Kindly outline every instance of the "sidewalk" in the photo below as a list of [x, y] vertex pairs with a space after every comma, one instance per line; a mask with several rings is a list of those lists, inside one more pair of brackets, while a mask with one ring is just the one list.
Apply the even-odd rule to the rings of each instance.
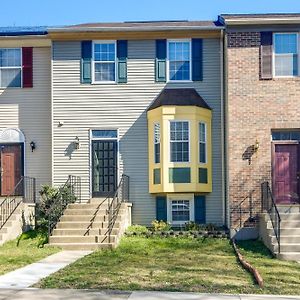
[[86, 300], [122, 300], [126, 299], [133, 300], [202, 300], [269, 300], [291, 300], [300, 299], [300, 296], [275, 296], [253, 295], [226, 295], [208, 294], [186, 293], [156, 292], [129, 292], [113, 291], [109, 292], [90, 290], [75, 290], [67, 289], [69, 290], [47, 289], [26, 289], [22, 290], [10, 289], [2, 289], [0, 292], [0, 300], [23, 300], [27, 299], [34, 300], [41, 300], [66, 299], [71, 300], [75, 299]]
[[[81, 258], [91, 253], [91, 251], [61, 251], [35, 263], [28, 265], [24, 267], [0, 276], [0, 289], [22, 289], [27, 288], [38, 282], [42, 279], [72, 263]], [[0, 297], [3, 291], [0, 290]]]

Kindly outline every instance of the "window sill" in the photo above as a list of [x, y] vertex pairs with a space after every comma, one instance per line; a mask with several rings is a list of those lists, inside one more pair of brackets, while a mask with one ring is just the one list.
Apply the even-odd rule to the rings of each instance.
[[193, 80], [168, 80], [167, 83], [193, 83]]
[[95, 81], [90, 84], [94, 85], [114, 85], [119, 84], [115, 81]]

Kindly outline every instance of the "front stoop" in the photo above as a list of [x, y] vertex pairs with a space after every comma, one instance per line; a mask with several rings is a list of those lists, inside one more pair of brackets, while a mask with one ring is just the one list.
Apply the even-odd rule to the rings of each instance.
[[90, 203], [82, 204], [70, 204], [65, 211], [59, 222], [58, 222], [49, 239], [49, 245], [57, 246], [65, 250], [86, 250], [109, 249], [115, 248], [118, 244], [127, 227], [131, 225], [131, 203], [122, 203], [109, 240], [107, 233], [108, 231], [108, 220], [107, 209], [108, 205], [107, 200], [99, 199], [92, 199]]
[[260, 237], [261, 237], [265, 244], [272, 252], [275, 255], [280, 259], [296, 261], [300, 261], [300, 211], [298, 206], [296, 207], [290, 207], [289, 209], [286, 207], [279, 207], [281, 220], [280, 241], [280, 253], [278, 253], [278, 245], [269, 215], [267, 213], [263, 213], [260, 215], [259, 224]]

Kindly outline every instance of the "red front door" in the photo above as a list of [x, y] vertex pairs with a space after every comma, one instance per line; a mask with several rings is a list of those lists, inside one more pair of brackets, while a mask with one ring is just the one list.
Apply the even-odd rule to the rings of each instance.
[[299, 144], [275, 144], [274, 146], [275, 148], [273, 162], [273, 185], [275, 200], [277, 204], [291, 204], [298, 203], [299, 199], [299, 186], [298, 182], [299, 172], [299, 163], [298, 159], [299, 149]]
[[14, 188], [21, 178], [22, 174], [22, 145], [0, 145], [1, 155], [1, 196], [10, 195], [14, 190]]

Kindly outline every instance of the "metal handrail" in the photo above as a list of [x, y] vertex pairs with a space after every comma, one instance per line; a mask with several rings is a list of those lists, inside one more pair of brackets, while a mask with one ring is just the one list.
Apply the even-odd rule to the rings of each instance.
[[[78, 176], [69, 175], [67, 181], [59, 188], [57, 193], [55, 197], [56, 201], [48, 208], [49, 213], [48, 226], [48, 231], [49, 237], [52, 232], [68, 205], [68, 204], [76, 202], [81, 202], [81, 178]], [[66, 189], [70, 189], [70, 190], [66, 195]]]
[[89, 235], [90, 230], [93, 226], [93, 224], [101, 206], [101, 205], [107, 201], [108, 207], [106, 211], [106, 212], [108, 216], [108, 227], [106, 232], [105, 232], [103, 240], [101, 242], [105, 241], [108, 237], [108, 241], [110, 244], [111, 240], [111, 233], [118, 215], [121, 204], [121, 203], [129, 201], [129, 176], [123, 174], [116, 190], [113, 195], [109, 194], [97, 207], [94, 214], [92, 219], [91, 219], [86, 231], [84, 235]]
[[272, 225], [274, 232], [278, 245], [278, 253], [280, 253], [280, 237], [281, 219], [279, 211], [276, 204], [270, 187], [269, 182], [263, 182], [261, 185], [262, 205], [262, 212], [266, 211], [269, 215]]
[[26, 176], [22, 176], [18, 183], [15, 186], [12, 192], [4, 199], [0, 205], [0, 214], [1, 218], [0, 223], [0, 230], [4, 226], [21, 202], [26, 203], [36, 203], [36, 179], [31, 177]]
[[239, 216], [239, 228], [242, 228], [243, 224], [243, 218], [242, 216], [243, 214], [242, 206], [248, 199], [249, 203], [249, 213], [247, 209], [247, 214], [249, 214], [249, 218], [248, 220], [252, 222], [255, 218], [253, 216], [253, 205], [252, 194], [253, 194], [255, 190], [251, 190], [247, 196], [243, 198], [243, 200], [230, 210], [234, 211], [238, 210]]

